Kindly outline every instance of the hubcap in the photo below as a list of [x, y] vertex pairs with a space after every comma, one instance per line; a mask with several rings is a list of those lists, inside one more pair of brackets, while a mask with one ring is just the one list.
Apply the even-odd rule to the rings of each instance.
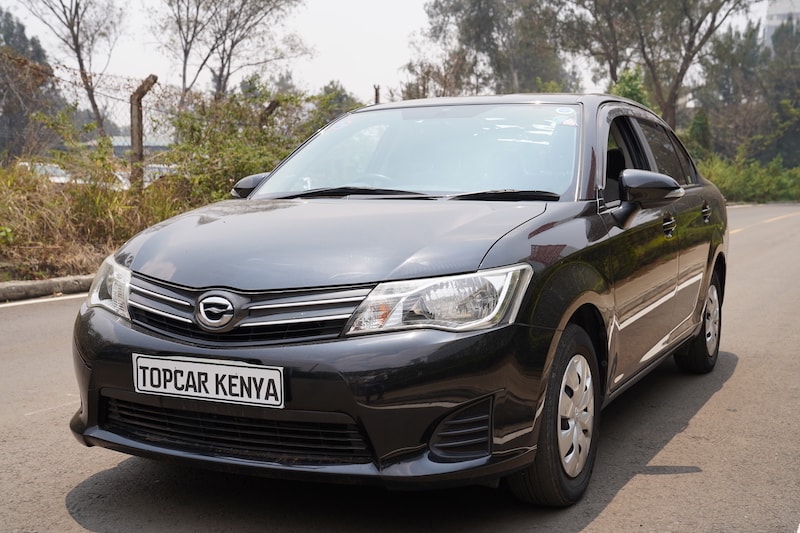
[[707, 353], [709, 357], [713, 356], [716, 351], [719, 340], [720, 326], [720, 314], [721, 310], [718, 291], [716, 286], [713, 283], [709, 288], [704, 316], [704, 326], [706, 347]]
[[593, 384], [590, 366], [585, 357], [576, 353], [569, 362], [563, 377], [560, 391], [559, 406], [559, 419], [558, 444], [562, 466], [566, 474], [572, 477], [578, 476], [582, 471], [588, 458], [591, 443], [594, 417], [595, 412]]

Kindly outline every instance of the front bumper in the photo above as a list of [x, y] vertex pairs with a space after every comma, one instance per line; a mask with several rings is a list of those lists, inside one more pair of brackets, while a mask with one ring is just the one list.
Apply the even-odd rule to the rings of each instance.
[[[326, 342], [225, 349], [182, 344], [136, 327], [104, 310], [83, 306], [75, 323], [73, 357], [83, 404], [69, 424], [78, 440], [88, 446], [96, 445], [135, 455], [176, 460], [207, 467], [275, 477], [321, 481], [374, 483], [399, 488], [425, 488], [492, 481], [522, 468], [533, 460], [538, 429], [535, 422], [548, 335], [517, 324], [485, 332], [459, 333], [423, 330], [355, 337]], [[135, 393], [132, 359], [133, 352], [158, 357], [179, 356], [283, 367], [285, 378], [285, 406], [281, 409]]]

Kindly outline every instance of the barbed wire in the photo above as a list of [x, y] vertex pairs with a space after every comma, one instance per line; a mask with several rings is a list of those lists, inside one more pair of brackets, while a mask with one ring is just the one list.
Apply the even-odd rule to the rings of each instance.
[[[105, 118], [122, 131], [127, 131], [130, 126], [130, 99], [132, 94], [143, 80], [127, 76], [107, 73], [90, 75], [96, 83], [94, 92]], [[168, 137], [173, 132], [169, 122], [177, 109], [181, 94], [181, 88], [159, 81], [144, 98], [142, 105], [145, 137]], [[53, 80], [65, 99], [80, 109], [89, 109], [88, 100], [79, 70], [59, 62], [51, 62]]]

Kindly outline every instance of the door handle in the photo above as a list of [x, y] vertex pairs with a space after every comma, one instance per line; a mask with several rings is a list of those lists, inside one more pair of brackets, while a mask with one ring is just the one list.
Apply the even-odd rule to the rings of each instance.
[[704, 202], [701, 211], [702, 216], [705, 223], [709, 223], [711, 218], [712, 212], [712, 210], [710, 206], [707, 202]]
[[667, 238], [672, 238], [675, 230], [677, 226], [677, 221], [675, 217], [670, 214], [665, 214], [663, 219], [662, 226], [664, 232]]

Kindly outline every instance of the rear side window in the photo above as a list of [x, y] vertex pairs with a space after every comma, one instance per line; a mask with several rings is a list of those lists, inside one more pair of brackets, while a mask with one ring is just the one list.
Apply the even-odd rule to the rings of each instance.
[[670, 176], [682, 185], [688, 185], [696, 183], [694, 167], [676, 138], [660, 125], [655, 123], [643, 120], [637, 120], [648, 143], [657, 166], [657, 171]]

